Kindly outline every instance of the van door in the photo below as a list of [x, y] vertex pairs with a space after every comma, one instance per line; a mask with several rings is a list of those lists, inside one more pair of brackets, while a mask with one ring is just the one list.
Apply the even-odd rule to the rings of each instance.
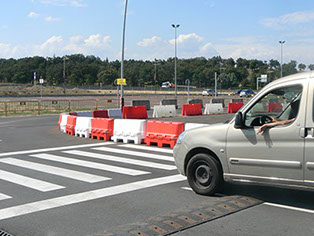
[[[234, 128], [234, 123], [229, 126], [227, 137], [227, 146], [226, 151], [230, 173], [228, 175], [233, 179], [251, 180], [252, 181], [303, 185], [304, 140], [300, 133], [304, 129], [307, 97], [307, 80], [300, 80], [297, 82], [291, 82], [280, 85], [275, 85], [260, 95], [257, 101], [243, 111], [243, 116], [245, 120], [245, 127], [241, 129]], [[280, 125], [272, 128], [268, 128], [263, 134], [256, 134], [259, 127], [264, 123], [270, 122], [272, 117], [278, 120], [287, 120], [295, 118], [295, 120], [285, 125]]]
[[312, 79], [309, 88], [308, 105], [306, 121], [305, 130], [305, 163], [304, 180], [306, 185], [313, 186], [314, 188], [314, 84]]

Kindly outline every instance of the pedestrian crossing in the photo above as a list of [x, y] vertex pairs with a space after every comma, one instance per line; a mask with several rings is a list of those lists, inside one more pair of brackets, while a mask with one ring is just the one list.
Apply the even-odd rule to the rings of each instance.
[[[28, 150], [24, 152], [15, 152], [11, 155], [5, 154], [0, 155], [0, 181], [4, 181], [24, 187], [33, 190], [41, 192], [49, 192], [57, 190], [66, 189], [69, 184], [69, 180], [73, 180], [91, 184], [96, 183], [105, 183], [111, 180], [117, 176], [116, 174], [123, 176], [143, 176], [144, 179], [149, 179], [154, 172], [158, 170], [167, 171], [177, 170], [172, 155], [172, 150], [166, 148], [162, 148], [130, 144], [115, 144], [103, 143], [103, 145], [83, 145], [55, 148], [36, 150]], [[0, 187], [0, 202], [15, 197], [5, 192]], [[3, 169], [7, 166], [10, 166], [10, 171]], [[54, 180], [54, 184], [49, 182], [50, 178]], [[1, 164], [5, 164], [3, 168]]]

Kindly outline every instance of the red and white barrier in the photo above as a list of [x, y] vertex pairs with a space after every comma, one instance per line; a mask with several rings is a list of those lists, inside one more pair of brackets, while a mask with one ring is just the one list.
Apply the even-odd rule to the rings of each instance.
[[75, 132], [75, 136], [83, 137], [88, 138], [90, 137], [91, 129], [91, 124], [92, 118], [88, 117], [77, 117], [76, 122]]
[[135, 143], [136, 144], [141, 144], [141, 143], [145, 137], [146, 131], [146, 120], [130, 119], [115, 119], [114, 122], [114, 129], [113, 136], [110, 138], [115, 142], [122, 141], [125, 143], [127, 143], [131, 141]]

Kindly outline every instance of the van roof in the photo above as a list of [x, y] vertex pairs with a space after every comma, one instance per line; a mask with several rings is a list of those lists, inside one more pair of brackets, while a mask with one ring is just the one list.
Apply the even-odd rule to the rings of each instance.
[[303, 79], [310, 78], [314, 78], [314, 71], [310, 71], [308, 72], [300, 72], [292, 75], [286, 76], [284, 77], [273, 81], [266, 86], [264, 87], [268, 87], [268, 85], [272, 85], [279, 84], [283, 82], [287, 82], [293, 80]]

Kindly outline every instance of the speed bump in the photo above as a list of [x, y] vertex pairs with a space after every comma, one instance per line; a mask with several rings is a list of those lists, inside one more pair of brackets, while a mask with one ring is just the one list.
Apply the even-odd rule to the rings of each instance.
[[213, 220], [254, 206], [262, 203], [262, 201], [249, 197], [234, 195], [236, 196], [229, 196], [218, 198], [204, 202], [176, 211], [164, 214], [160, 216], [149, 218], [143, 222], [139, 222], [119, 227], [115, 231], [98, 233], [94, 236], [102, 236], [133, 235], [149, 236], [164, 235], [169, 235]]

